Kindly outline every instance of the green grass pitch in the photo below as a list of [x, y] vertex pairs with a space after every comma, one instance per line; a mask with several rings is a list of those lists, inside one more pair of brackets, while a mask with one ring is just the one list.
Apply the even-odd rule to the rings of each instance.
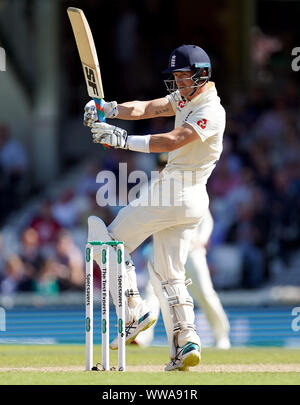
[[[300, 349], [272, 348], [235, 348], [225, 351], [210, 348], [202, 350], [202, 363], [191, 371], [182, 372], [178, 371], [168, 372], [163, 371], [164, 366], [168, 361], [168, 347], [156, 347], [142, 348], [135, 346], [127, 346], [127, 371], [123, 373], [115, 371], [109, 372], [85, 371], [85, 347], [81, 345], [23, 345], [0, 345], [0, 385], [133, 385], [262, 385], [266, 384], [277, 385], [300, 385]], [[117, 352], [111, 352], [111, 365], [117, 365]], [[95, 363], [100, 360], [100, 348], [96, 347], [94, 351]]]

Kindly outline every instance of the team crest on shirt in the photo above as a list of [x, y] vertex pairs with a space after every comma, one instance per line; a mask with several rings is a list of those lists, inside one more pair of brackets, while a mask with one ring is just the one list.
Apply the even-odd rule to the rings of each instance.
[[181, 109], [186, 105], [187, 101], [185, 100], [180, 100], [177, 105], [178, 105], [179, 109]]
[[199, 125], [201, 129], [205, 129], [207, 124], [207, 119], [204, 118], [200, 120], [197, 122], [198, 127]]

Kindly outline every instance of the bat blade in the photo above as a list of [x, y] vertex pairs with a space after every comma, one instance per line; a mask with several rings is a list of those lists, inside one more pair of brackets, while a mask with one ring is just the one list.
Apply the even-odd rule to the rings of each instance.
[[69, 7], [67, 11], [72, 27], [84, 74], [88, 95], [93, 98], [96, 104], [97, 112], [99, 121], [105, 122], [105, 117], [103, 109], [103, 102], [104, 94], [101, 75], [98, 58], [92, 34], [87, 20], [82, 10], [74, 7]]

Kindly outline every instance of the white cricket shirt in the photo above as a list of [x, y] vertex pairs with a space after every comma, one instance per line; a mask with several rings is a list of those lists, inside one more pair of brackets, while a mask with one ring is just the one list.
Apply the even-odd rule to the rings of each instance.
[[206, 183], [217, 162], [220, 157], [223, 147], [223, 135], [225, 127], [225, 122], [226, 114], [216, 90], [214, 82], [209, 82], [207, 90], [190, 101], [182, 101], [176, 102], [171, 94], [166, 96], [170, 102], [176, 115], [175, 122], [175, 128], [186, 123], [192, 126], [199, 135], [199, 140], [191, 142], [173, 151], [169, 152], [167, 164], [165, 168], [168, 172], [179, 171], [197, 171], [197, 179], [200, 178], [202, 182]]

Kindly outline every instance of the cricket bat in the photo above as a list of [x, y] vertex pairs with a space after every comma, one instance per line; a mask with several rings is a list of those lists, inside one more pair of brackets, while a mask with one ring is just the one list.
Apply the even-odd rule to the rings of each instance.
[[67, 11], [72, 27], [78, 50], [83, 69], [88, 94], [95, 102], [99, 121], [105, 122], [105, 116], [103, 106], [104, 93], [102, 84], [102, 80], [100, 70], [97, 54], [93, 38], [88, 22], [82, 10], [78, 8], [68, 7]]

